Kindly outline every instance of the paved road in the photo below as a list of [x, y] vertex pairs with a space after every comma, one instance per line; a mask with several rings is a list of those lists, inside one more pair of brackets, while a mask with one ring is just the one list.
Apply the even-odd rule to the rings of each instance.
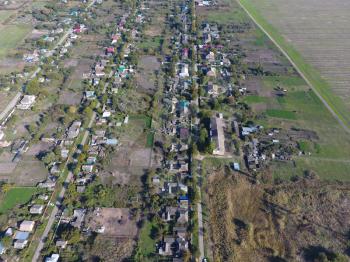
[[268, 37], [275, 45], [284, 55], [290, 62], [300, 75], [305, 81], [312, 89], [326, 107], [333, 116], [336, 119], [346, 132], [350, 133], [350, 129], [349, 127], [338, 115], [331, 107], [327, 102], [319, 93], [309, 80], [294, 62], [288, 54], [263, 27], [259, 23], [249, 11], [245, 7], [240, 1], [241, 0], [236, 0], [239, 4], [245, 11], [253, 21]]
[[21, 92], [18, 92], [15, 96], [6, 107], [1, 113], [0, 116], [0, 121], [1, 121], [7, 117], [8, 115], [16, 105], [18, 102], [22, 94]]

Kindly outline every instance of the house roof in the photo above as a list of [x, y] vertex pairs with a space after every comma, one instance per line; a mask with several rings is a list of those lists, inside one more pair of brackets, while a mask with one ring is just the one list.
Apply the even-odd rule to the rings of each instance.
[[0, 254], [3, 254], [5, 250], [5, 248], [1, 242], [0, 243]]
[[28, 239], [29, 235], [29, 232], [17, 231], [14, 236], [14, 239], [17, 240], [24, 240]]

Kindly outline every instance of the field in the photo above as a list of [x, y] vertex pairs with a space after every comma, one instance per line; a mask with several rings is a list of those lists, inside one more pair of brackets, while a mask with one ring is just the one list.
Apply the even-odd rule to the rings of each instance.
[[[210, 224], [211, 239], [213, 246], [213, 261], [314, 261], [323, 252], [329, 257], [339, 257], [346, 251], [346, 232], [348, 227], [341, 222], [348, 216], [343, 210], [349, 210], [349, 193], [346, 189], [349, 185], [335, 184], [329, 184], [312, 179], [302, 179], [297, 182], [283, 184], [273, 187], [248, 183], [241, 175], [224, 174], [222, 170], [211, 174], [207, 188], [209, 196], [208, 205]], [[347, 261], [343, 256], [343, 260], [336, 261]]]
[[122, 238], [127, 238], [132, 239], [136, 237], [137, 233], [136, 218], [131, 216], [129, 208], [102, 208], [97, 211], [92, 212], [88, 214], [87, 223], [90, 228], [95, 231], [99, 229], [101, 225], [104, 225], [105, 229], [104, 235], [111, 237]]
[[1, 28], [0, 29], [0, 34], [4, 36], [5, 35], [7, 36], [5, 37], [1, 37], [0, 40], [0, 58], [4, 57], [13, 51], [23, 40], [30, 31], [32, 27], [25, 25], [7, 25]]
[[[240, 25], [242, 31], [233, 35], [229, 42], [233, 45], [239, 45], [244, 51], [244, 62], [253, 68], [258, 61], [264, 69], [274, 76], [256, 76], [249, 74], [244, 84], [249, 94], [243, 97], [243, 101], [249, 105], [256, 116], [256, 123], [261, 125], [265, 128], [281, 128], [286, 131], [295, 129], [315, 132], [318, 138], [310, 140], [310, 149], [305, 152], [306, 154], [300, 157], [294, 157], [292, 162], [283, 162], [273, 163], [271, 170], [275, 177], [284, 178], [289, 178], [294, 175], [302, 175], [307, 170], [314, 170], [322, 179], [350, 181], [349, 173], [350, 141], [347, 133], [304, 80], [293, 69], [288, 61], [263, 32], [247, 20], [247, 16], [243, 13], [237, 18], [227, 21], [221, 21], [224, 26]], [[201, 20], [206, 21], [208, 17], [224, 15], [232, 10], [242, 10], [236, 1], [229, 2], [224, 0], [219, 2], [219, 7], [214, 9], [204, 9], [199, 11]]]
[[103, 181], [113, 181], [113, 183], [124, 184], [133, 184], [140, 185], [140, 175], [144, 175], [144, 170], [150, 167], [154, 157], [152, 153], [153, 135], [150, 130], [152, 119], [149, 117], [142, 115], [134, 115], [129, 117], [129, 123], [119, 128], [118, 132], [119, 138], [119, 146], [115, 153], [111, 157], [111, 159], [105, 168], [105, 172], [103, 176]]
[[20, 162], [16, 163], [11, 161], [15, 155], [8, 152], [4, 152], [1, 154], [0, 169], [0, 180], [9, 183], [15, 183], [16, 185], [27, 186], [33, 186], [42, 181], [47, 177], [48, 172], [43, 163], [39, 161], [36, 157], [28, 155], [24, 155]]
[[24, 204], [28, 202], [36, 191], [37, 189], [33, 187], [16, 187], [12, 188], [1, 197], [0, 204], [0, 213], [4, 213], [19, 204]]
[[350, 75], [348, 74], [349, 62], [349, 32], [350, 30], [348, 26], [349, 18], [350, 6], [349, 2], [345, 0], [327, 1], [308, 1], [304, 0], [290, 1], [284, 0], [282, 1], [238, 0], [249, 12], [254, 18], [269, 34], [287, 54], [317, 91], [348, 128], [350, 125], [350, 119], [349, 115], [350, 105], [350, 99], [348, 89], [348, 85], [350, 81]]
[[10, 18], [15, 12], [10, 10], [0, 10], [0, 24], [6, 22], [6, 20]]

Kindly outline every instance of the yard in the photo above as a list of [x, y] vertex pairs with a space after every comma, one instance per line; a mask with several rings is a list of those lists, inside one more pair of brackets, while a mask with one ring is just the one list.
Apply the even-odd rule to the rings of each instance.
[[138, 244], [139, 252], [144, 260], [145, 261], [152, 261], [150, 259], [155, 252], [156, 250], [156, 244], [155, 240], [151, 238], [151, 233], [154, 226], [152, 223], [147, 220], [140, 231]]
[[1, 193], [0, 202], [0, 213], [4, 213], [11, 209], [17, 205], [26, 204], [37, 190], [35, 187], [14, 187], [9, 189], [6, 193]]

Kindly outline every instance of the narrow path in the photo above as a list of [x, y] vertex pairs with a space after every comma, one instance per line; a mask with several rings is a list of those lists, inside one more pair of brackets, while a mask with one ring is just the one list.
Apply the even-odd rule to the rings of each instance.
[[350, 129], [348, 126], [338, 115], [331, 107], [327, 102], [319, 93], [317, 90], [305, 75], [299, 68], [298, 66], [291, 58], [288, 54], [278, 43], [265, 29], [255, 18], [249, 11], [241, 2], [241, 0], [237, 0], [237, 1], [242, 8], [248, 15], [252, 20], [268, 37], [274, 44], [283, 54], [289, 61], [293, 66], [299, 74], [312, 89], [318, 97], [326, 107], [333, 116], [336, 119], [346, 132], [350, 134]]

